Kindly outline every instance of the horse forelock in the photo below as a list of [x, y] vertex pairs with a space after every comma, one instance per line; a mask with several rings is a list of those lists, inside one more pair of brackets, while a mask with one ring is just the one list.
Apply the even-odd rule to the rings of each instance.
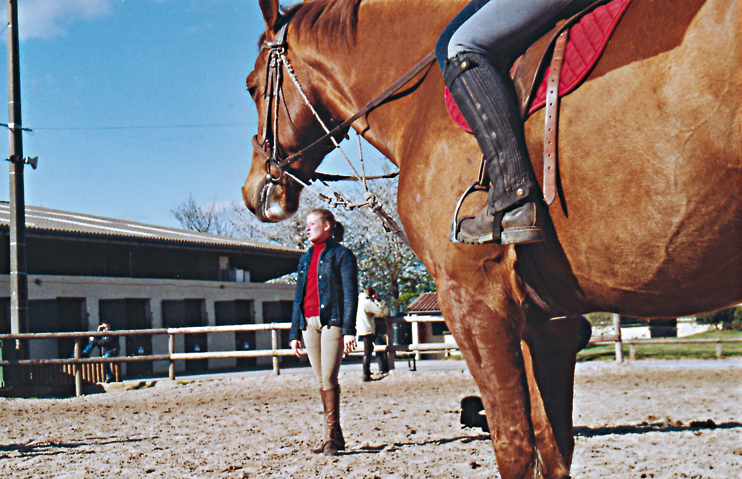
[[356, 38], [359, 6], [362, 0], [314, 0], [300, 3], [290, 7], [285, 10], [279, 23], [284, 24], [290, 21], [291, 27], [297, 34], [309, 37], [316, 45], [321, 41], [331, 47], [336, 45], [353, 46]]

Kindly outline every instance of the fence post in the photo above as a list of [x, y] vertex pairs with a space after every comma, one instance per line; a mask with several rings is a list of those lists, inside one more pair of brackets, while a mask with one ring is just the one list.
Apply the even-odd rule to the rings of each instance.
[[390, 371], [395, 369], [396, 353], [396, 349], [392, 346], [396, 346], [398, 342], [397, 339], [398, 335], [397, 332], [398, 326], [396, 322], [392, 323], [392, 333], [390, 336], [388, 333], [388, 322], [387, 325], [387, 351], [388, 365]]
[[[82, 369], [80, 363], [74, 365], [75, 381], [75, 391], [76, 397], [80, 397], [82, 394]], [[75, 338], [74, 353], [74, 359], [81, 359], [81, 338]]]
[[[415, 351], [414, 354], [414, 362], [418, 361], [420, 358], [419, 348], [418, 350], [417, 346], [419, 343], [419, 336], [420, 338], [419, 329], [419, 321], [414, 321], [412, 326], [412, 345]], [[416, 367], [412, 369], [416, 371]]]
[[716, 357], [717, 359], [721, 359], [722, 357], [722, 345], [721, 341], [717, 341], [716, 344]]
[[636, 349], [636, 345], [632, 343], [631, 342], [629, 346], [630, 350], [630, 360], [633, 361], [635, 360]]
[[279, 357], [276, 355], [276, 351], [278, 348], [278, 335], [277, 330], [275, 327], [275, 323], [271, 323], [272, 328], [271, 331], [272, 350], [273, 358], [273, 367], [275, 375], [280, 375]]
[[621, 327], [620, 315], [617, 313], [613, 313], [613, 322], [614, 328], [617, 338], [615, 345], [615, 352], [616, 362], [623, 362], [623, 357]]
[[176, 374], [175, 362], [172, 358], [175, 351], [175, 345], [174, 334], [168, 332], [168, 343], [169, 365], [169, 380], [175, 380]]

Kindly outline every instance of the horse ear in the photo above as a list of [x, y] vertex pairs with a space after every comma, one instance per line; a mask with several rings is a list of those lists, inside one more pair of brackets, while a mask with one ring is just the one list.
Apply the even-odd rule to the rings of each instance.
[[259, 0], [259, 4], [263, 15], [266, 26], [266, 31], [270, 32], [274, 32], [276, 23], [279, 17], [279, 7], [278, 0]]

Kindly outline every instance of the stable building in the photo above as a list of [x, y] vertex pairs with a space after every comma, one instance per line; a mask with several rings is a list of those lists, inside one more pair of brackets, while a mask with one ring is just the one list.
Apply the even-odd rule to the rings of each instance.
[[[418, 328], [413, 327], [409, 327], [409, 333], [407, 333], [407, 328], [401, 329], [398, 338], [400, 344], [423, 343], [442, 343], [449, 344], [455, 349], [457, 345], [444, 321], [437, 299], [437, 293], [433, 292], [423, 293], [414, 300], [403, 312], [404, 318], [411, 323], [413, 323], [422, 319], [432, 320], [432, 322], [418, 322]], [[439, 358], [444, 356], [439, 353], [425, 354], [432, 358]]]
[[[114, 330], [125, 330], [290, 322], [294, 285], [267, 282], [295, 271], [302, 251], [258, 244], [239, 239], [31, 206], [26, 206], [26, 232], [29, 310], [27, 324], [21, 325], [21, 332], [57, 332], [94, 331], [101, 322], [108, 322]], [[175, 352], [271, 349], [270, 332], [176, 335]], [[10, 333], [9, 203], [0, 201], [0, 295], [0, 333]], [[167, 335], [139, 335], [120, 338], [121, 355], [168, 354]], [[73, 354], [73, 341], [67, 338], [29, 341], [29, 359], [67, 358]], [[232, 358], [182, 362], [175, 363], [178, 371], [260, 366], [262, 358]], [[124, 366], [125, 377], [136, 377], [167, 373], [168, 362], [130, 362]], [[288, 347], [287, 337], [283, 337], [281, 347]]]

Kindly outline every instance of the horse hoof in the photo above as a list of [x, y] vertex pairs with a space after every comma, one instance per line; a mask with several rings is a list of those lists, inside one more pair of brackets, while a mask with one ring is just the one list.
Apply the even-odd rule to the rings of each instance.
[[323, 447], [323, 454], [326, 456], [334, 456], [338, 455], [338, 450], [336, 446], [333, 441], [326, 441]]
[[462, 409], [460, 419], [460, 423], [467, 427], [480, 427], [485, 432], [489, 432], [486, 416], [482, 412], [484, 409], [482, 401], [480, 397], [473, 396], [469, 396], [462, 399], [461, 403]]

